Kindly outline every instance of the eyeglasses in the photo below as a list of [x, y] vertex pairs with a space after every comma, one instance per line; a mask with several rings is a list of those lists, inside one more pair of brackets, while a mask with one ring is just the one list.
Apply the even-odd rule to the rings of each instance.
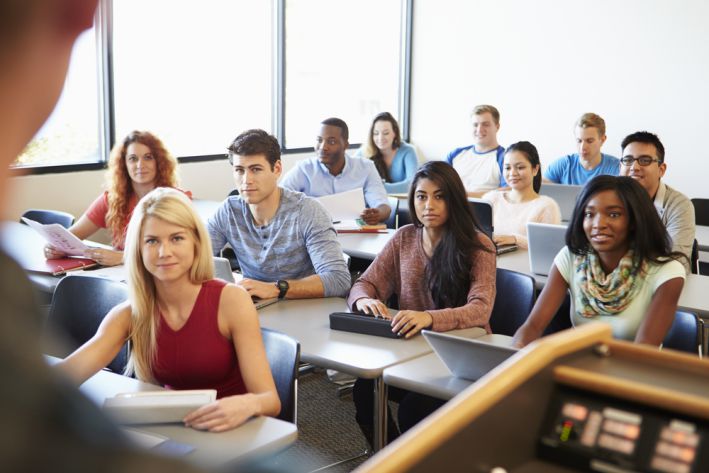
[[644, 167], [649, 165], [655, 162], [660, 162], [660, 160], [652, 157], [644, 155], [645, 156], [640, 156], [636, 158], [632, 156], [625, 156], [620, 159], [621, 164], [625, 166], [632, 166], [635, 161], [637, 161], [639, 165]]

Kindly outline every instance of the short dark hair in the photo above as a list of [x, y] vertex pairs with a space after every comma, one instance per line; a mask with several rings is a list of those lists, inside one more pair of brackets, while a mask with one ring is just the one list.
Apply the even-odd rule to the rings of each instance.
[[349, 138], [349, 132], [347, 124], [341, 119], [335, 117], [331, 117], [326, 119], [321, 122], [322, 125], [333, 126], [340, 128], [342, 138], [347, 142]]
[[600, 192], [608, 190], [614, 191], [622, 202], [628, 215], [628, 237], [631, 247], [635, 250], [635, 254], [643, 260], [647, 260], [657, 263], [662, 263], [669, 259], [687, 258], [684, 254], [672, 251], [670, 238], [646, 190], [634, 178], [623, 176], [599, 175], [587, 182], [577, 199], [572, 218], [566, 233], [566, 244], [571, 252], [578, 255], [585, 254], [591, 251], [591, 245], [586, 236], [583, 227], [586, 206], [593, 196]]
[[537, 174], [533, 179], [533, 189], [538, 194], [542, 183], [542, 172], [538, 152], [535, 146], [531, 143], [527, 141], [520, 141], [509, 146], [505, 151], [505, 156], [512, 151], [516, 151], [522, 153], [528, 160], [533, 168], [539, 166], [539, 170]]
[[658, 160], [660, 164], [664, 162], [665, 156], [665, 149], [658, 136], [652, 133], [645, 131], [638, 131], [625, 137], [621, 144], [621, 152], [630, 144], [636, 142], [655, 145]]
[[228, 157], [229, 163], [233, 165], [233, 155], [247, 156], [263, 154], [273, 170], [275, 165], [281, 158], [281, 151], [280, 146], [276, 138], [265, 131], [260, 129], [250, 129], [237, 136], [227, 149], [229, 152]]

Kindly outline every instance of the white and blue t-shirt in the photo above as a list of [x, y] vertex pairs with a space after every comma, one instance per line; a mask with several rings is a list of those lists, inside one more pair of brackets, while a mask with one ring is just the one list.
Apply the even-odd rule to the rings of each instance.
[[502, 173], [505, 149], [501, 146], [483, 153], [478, 152], [475, 148], [475, 144], [470, 146], [454, 149], [446, 158], [447, 162], [453, 166], [460, 176], [467, 191], [490, 191], [507, 185]]

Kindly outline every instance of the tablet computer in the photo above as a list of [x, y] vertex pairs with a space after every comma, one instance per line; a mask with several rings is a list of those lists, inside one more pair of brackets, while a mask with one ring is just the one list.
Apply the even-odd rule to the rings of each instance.
[[196, 409], [216, 400], [216, 390], [211, 389], [203, 390], [170, 390], [148, 391], [118, 394], [114, 397], [106, 398], [103, 405], [103, 410], [119, 423], [126, 424], [181, 423], [185, 416]]

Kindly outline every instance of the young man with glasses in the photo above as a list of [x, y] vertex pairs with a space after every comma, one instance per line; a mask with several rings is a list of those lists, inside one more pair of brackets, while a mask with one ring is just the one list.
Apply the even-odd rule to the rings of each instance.
[[661, 180], [666, 171], [665, 154], [664, 147], [656, 135], [645, 131], [639, 131], [625, 137], [621, 145], [623, 151], [621, 160], [620, 175], [631, 177], [644, 187], [654, 204], [663, 223], [666, 227], [672, 242], [672, 249], [687, 256], [687, 261], [682, 261], [688, 273], [690, 272], [690, 261], [695, 234], [695, 218], [693, 205], [685, 195], [664, 184]]

